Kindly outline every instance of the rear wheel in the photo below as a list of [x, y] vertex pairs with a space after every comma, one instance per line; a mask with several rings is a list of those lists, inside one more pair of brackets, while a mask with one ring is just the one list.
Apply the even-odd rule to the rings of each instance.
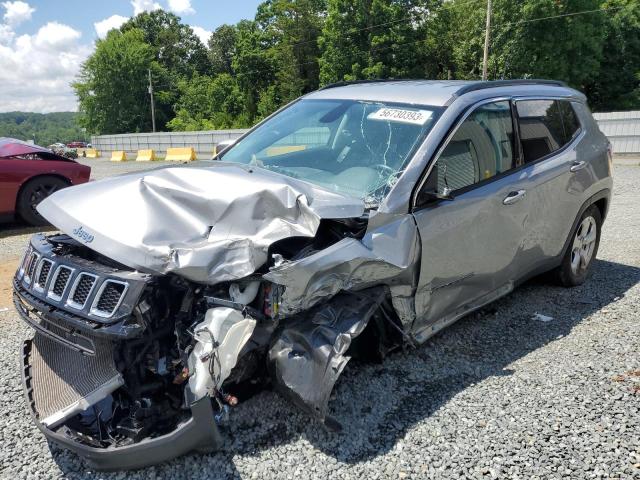
[[24, 221], [32, 225], [40, 226], [47, 225], [46, 221], [36, 210], [37, 205], [43, 200], [58, 190], [69, 185], [67, 182], [59, 178], [51, 176], [42, 176], [31, 180], [25, 184], [20, 193], [17, 200], [17, 212]]
[[582, 215], [570, 239], [569, 247], [566, 252], [561, 265], [557, 271], [557, 276], [561, 284], [568, 287], [580, 285], [586, 280], [590, 272], [591, 266], [596, 256], [598, 250], [601, 232], [602, 218], [599, 210], [596, 205], [591, 205]]

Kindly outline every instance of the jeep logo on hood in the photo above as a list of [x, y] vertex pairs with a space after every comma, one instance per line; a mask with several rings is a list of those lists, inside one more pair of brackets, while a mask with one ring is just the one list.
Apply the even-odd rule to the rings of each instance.
[[94, 236], [87, 232], [87, 231], [83, 230], [82, 226], [80, 226], [73, 230], [73, 234], [77, 237], [79, 238], [86, 243], [90, 243], [94, 240]]

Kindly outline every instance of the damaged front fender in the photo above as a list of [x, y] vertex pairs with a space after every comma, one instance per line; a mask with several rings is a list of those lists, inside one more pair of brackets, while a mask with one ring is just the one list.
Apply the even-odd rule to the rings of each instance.
[[298, 316], [277, 333], [268, 355], [269, 367], [277, 390], [301, 409], [328, 425], [336, 425], [327, 416], [329, 398], [336, 382], [350, 358], [347, 353], [353, 339], [362, 333], [367, 326], [371, 318], [385, 298], [385, 288], [377, 287], [360, 292], [342, 292], [330, 301]]
[[[343, 290], [358, 290], [381, 284], [390, 286], [395, 308], [404, 325], [412, 322], [414, 315], [411, 302], [406, 302], [406, 298], [411, 298], [416, 284], [418, 263], [420, 252], [419, 236], [415, 222], [411, 215], [377, 215], [372, 217], [369, 229], [361, 240], [353, 238], [346, 238], [314, 254], [296, 261], [286, 262], [270, 270], [264, 278], [284, 287], [279, 306], [281, 315], [290, 315], [306, 310], [319, 303], [327, 300]], [[372, 228], [376, 224], [380, 225]]]

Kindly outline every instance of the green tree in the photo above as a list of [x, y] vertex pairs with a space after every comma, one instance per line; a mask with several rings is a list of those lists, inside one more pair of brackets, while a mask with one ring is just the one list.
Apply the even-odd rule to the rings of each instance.
[[161, 68], [157, 69], [152, 73], [155, 92], [156, 108], [156, 125], [159, 130], [164, 130], [168, 121], [174, 116], [174, 105], [178, 99], [178, 81], [190, 78], [196, 74], [207, 74], [210, 70], [210, 64], [206, 48], [190, 27], [180, 22], [180, 18], [171, 13], [159, 9], [154, 11], [141, 13], [131, 19], [121, 26], [121, 31], [126, 32], [131, 29], [140, 29], [143, 33], [145, 42], [151, 47], [156, 64]]
[[206, 48], [197, 36], [189, 26], [180, 22], [180, 18], [171, 13], [159, 9], [149, 12], [143, 12], [132, 18], [122, 25], [119, 29], [123, 32], [133, 29], [138, 29], [142, 31], [144, 41], [152, 47], [155, 59], [164, 69], [174, 75], [190, 77], [195, 73], [204, 74], [208, 73], [210, 66]]
[[180, 131], [233, 128], [242, 128], [249, 127], [250, 123], [244, 112], [243, 96], [236, 81], [228, 74], [221, 74], [213, 77], [195, 75], [191, 80], [183, 80], [179, 81], [180, 98], [176, 106], [176, 116], [167, 124], [171, 130]]
[[[602, 0], [529, 0], [518, 2], [507, 0], [493, 0], [489, 67], [489, 78], [551, 78], [567, 81], [571, 86], [584, 89], [598, 76], [603, 55], [604, 30], [607, 17], [605, 13], [596, 11], [600, 8]], [[481, 76], [486, 4], [461, 0], [454, 0], [443, 4], [443, 8], [447, 10], [451, 21], [447, 43], [453, 48], [449, 66], [454, 78], [477, 79]], [[587, 11], [592, 13], [573, 14]]]
[[8, 137], [23, 140], [34, 140], [36, 144], [46, 146], [58, 142], [66, 143], [79, 140], [86, 142], [89, 138], [77, 123], [78, 114], [74, 112], [57, 112], [45, 114], [26, 112], [9, 112], [0, 114], [0, 137]]
[[[267, 54], [278, 71], [289, 70], [283, 75], [279, 75], [281, 84], [286, 82], [290, 91], [298, 90], [298, 95], [317, 89], [318, 85], [319, 71], [318, 59], [319, 55], [318, 38], [322, 30], [324, 13], [326, 9], [326, 0], [267, 0], [258, 6], [256, 21], [263, 33], [264, 41], [268, 48]], [[290, 85], [293, 80], [296, 85]]]
[[82, 65], [79, 78], [73, 85], [79, 101], [80, 122], [90, 133], [103, 134], [149, 131], [151, 122], [147, 97], [147, 73], [149, 68], [161, 74], [163, 69], [154, 62], [153, 50], [144, 40], [144, 33], [138, 29], [129, 29], [123, 33], [117, 30], [110, 31], [105, 39], [97, 41], [95, 51]]
[[605, 3], [604, 8], [610, 9], [604, 33], [605, 41], [603, 49], [605, 53], [596, 79], [586, 90], [592, 107], [596, 110], [627, 110], [640, 108], [640, 3], [636, 0], [613, 0]]
[[438, 0], [329, 0], [327, 17], [319, 42], [322, 53], [320, 60], [320, 83], [324, 84], [337, 81], [367, 78], [399, 78], [416, 77], [420, 78], [438, 76], [442, 68], [433, 54], [442, 38], [437, 38], [438, 30], [434, 25], [438, 11], [443, 2]]
[[212, 34], [208, 41], [208, 54], [210, 61], [212, 74], [216, 75], [225, 73], [231, 75], [234, 73], [233, 66], [233, 59], [236, 54], [237, 31], [235, 26], [225, 24], [217, 28]]

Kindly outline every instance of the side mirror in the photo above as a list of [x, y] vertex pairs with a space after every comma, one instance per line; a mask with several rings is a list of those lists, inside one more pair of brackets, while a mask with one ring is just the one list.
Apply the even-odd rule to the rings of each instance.
[[454, 200], [454, 196], [451, 193], [451, 189], [445, 188], [443, 192], [439, 192], [434, 189], [427, 190], [421, 191], [420, 198], [423, 204], [430, 203], [437, 201], [450, 201]]

